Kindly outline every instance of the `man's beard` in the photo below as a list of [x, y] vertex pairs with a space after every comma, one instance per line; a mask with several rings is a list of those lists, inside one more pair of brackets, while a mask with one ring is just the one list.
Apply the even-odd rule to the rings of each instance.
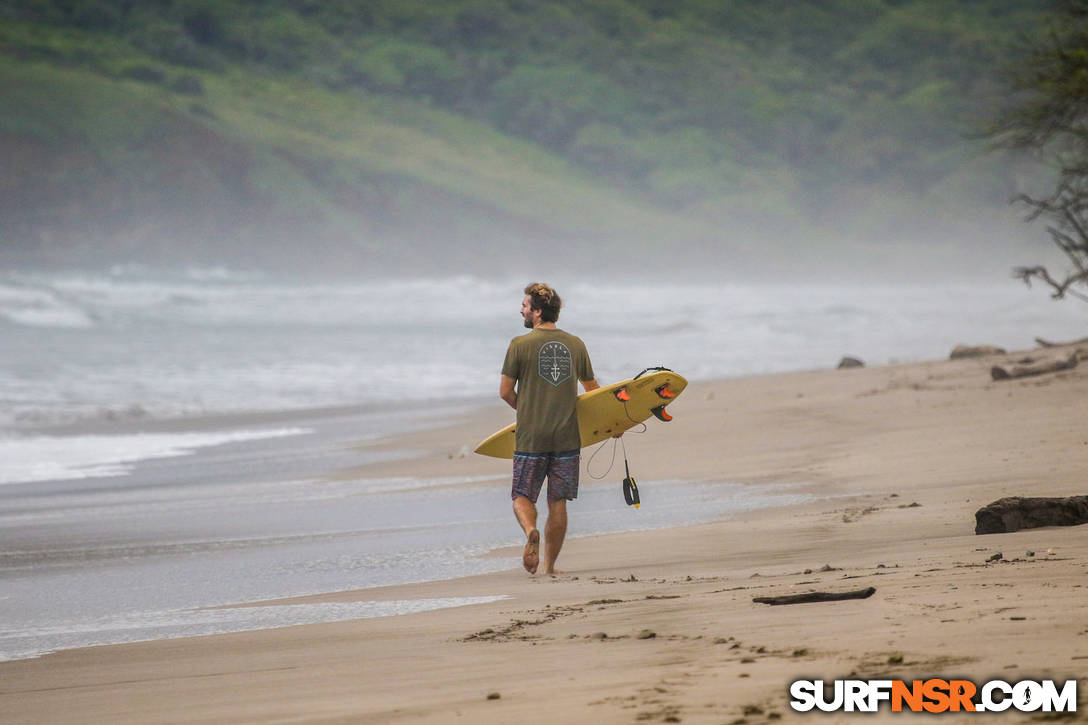
[[534, 328], [533, 320], [529, 317], [523, 317], [524, 327], [530, 329]]

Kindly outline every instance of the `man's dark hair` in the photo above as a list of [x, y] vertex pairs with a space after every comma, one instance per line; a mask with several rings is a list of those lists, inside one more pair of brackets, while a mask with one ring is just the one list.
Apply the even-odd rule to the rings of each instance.
[[560, 297], [554, 289], [543, 283], [530, 283], [523, 292], [530, 297], [530, 309], [541, 311], [541, 321], [551, 323], [557, 322], [562, 302]]

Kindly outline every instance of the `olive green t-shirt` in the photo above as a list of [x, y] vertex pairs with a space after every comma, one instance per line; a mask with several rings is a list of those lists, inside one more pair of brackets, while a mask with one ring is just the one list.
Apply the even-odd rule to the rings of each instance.
[[530, 453], [557, 452], [581, 449], [581, 445], [576, 414], [577, 381], [587, 382], [594, 379], [590, 358], [582, 341], [577, 337], [561, 330], [539, 328], [511, 340], [503, 365], [502, 374], [517, 380], [517, 408], [515, 451]]

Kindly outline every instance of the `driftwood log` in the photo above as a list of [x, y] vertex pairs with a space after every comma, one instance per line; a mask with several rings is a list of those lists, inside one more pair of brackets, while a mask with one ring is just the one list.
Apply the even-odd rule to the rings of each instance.
[[997, 381], [1038, 375], [1076, 368], [1078, 360], [1076, 352], [1065, 358], [1054, 358], [1036, 359], [1028, 358], [1011, 367], [996, 365], [991, 368], [991, 376], [993, 380]]
[[1048, 526], [1068, 526], [1088, 523], [1088, 495], [1063, 498], [1042, 498], [1008, 497], [997, 500], [978, 510], [975, 515], [976, 523], [975, 534], [1008, 533], [1024, 529]]
[[836, 601], [854, 599], [864, 599], [873, 595], [876, 590], [873, 586], [863, 589], [839, 593], [823, 592], [813, 592], [801, 594], [753, 598], [753, 602], [774, 605], [781, 605]]
[[1006, 354], [1006, 350], [1000, 347], [989, 345], [968, 346], [970, 345], [959, 344], [954, 347], [950, 354], [950, 359], [954, 360], [959, 359], [983, 357], [985, 356]]

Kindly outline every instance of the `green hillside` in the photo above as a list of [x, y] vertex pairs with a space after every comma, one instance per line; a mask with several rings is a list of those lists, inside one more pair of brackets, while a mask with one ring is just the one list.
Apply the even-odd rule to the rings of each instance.
[[971, 138], [998, 97], [997, 76], [1018, 38], [1041, 29], [1045, 2], [993, 0], [764, 0], [373, 0], [144, 0], [6, 0], [0, 7], [0, 258], [10, 263], [191, 262], [338, 270], [518, 268], [531, 248], [568, 263], [633, 250], [723, 255], [739, 265], [756, 265], [777, 240], [794, 238], [848, 253], [933, 235], [943, 221], [1003, 206], [1024, 173]]

